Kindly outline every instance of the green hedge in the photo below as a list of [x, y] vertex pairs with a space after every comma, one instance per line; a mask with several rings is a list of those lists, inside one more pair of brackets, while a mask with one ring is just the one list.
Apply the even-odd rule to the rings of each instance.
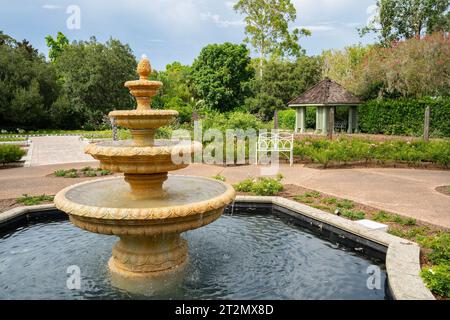
[[[285, 110], [278, 112], [279, 126], [282, 129], [286, 129], [293, 130], [295, 129], [295, 125], [296, 111], [293, 109], [287, 109], [289, 110]], [[314, 107], [309, 107], [307, 108], [306, 117], [306, 127], [309, 129], [315, 129], [316, 112]]]
[[378, 100], [369, 101], [359, 107], [360, 127], [362, 132], [374, 134], [402, 135], [419, 136], [423, 135], [424, 114], [426, 106], [431, 106], [430, 135], [434, 137], [450, 137], [450, 98], [440, 98], [436, 99], [428, 98], [418, 100], [414, 99]]
[[16, 162], [20, 160], [25, 154], [25, 151], [20, 148], [19, 146], [13, 145], [0, 145], [0, 163], [2, 164]]

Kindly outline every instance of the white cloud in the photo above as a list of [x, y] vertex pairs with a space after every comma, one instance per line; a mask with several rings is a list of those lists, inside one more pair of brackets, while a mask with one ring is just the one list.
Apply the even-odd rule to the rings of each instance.
[[231, 9], [233, 9], [234, 5], [238, 2], [236, 1], [225, 1], [225, 6]]
[[245, 21], [241, 20], [230, 20], [222, 19], [220, 15], [216, 14], [212, 14], [211, 12], [206, 12], [208, 13], [201, 13], [200, 16], [202, 20], [207, 21], [211, 21], [217, 25], [218, 26], [224, 28], [226, 28], [234, 26], [243, 26]]
[[43, 9], [48, 10], [55, 10], [62, 9], [62, 7], [57, 5], [49, 4], [44, 4], [42, 7]]

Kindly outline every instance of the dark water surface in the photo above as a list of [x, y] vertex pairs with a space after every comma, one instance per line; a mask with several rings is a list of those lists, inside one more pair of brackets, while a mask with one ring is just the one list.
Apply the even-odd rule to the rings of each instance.
[[[279, 218], [269, 215], [225, 215], [213, 224], [184, 234], [189, 243], [189, 263], [177, 285], [150, 296], [130, 294], [112, 286], [107, 267], [113, 245], [118, 238], [90, 233], [76, 228], [67, 221], [60, 221], [32, 224], [0, 236], [0, 299], [131, 299], [135, 298], [166, 299], [384, 299], [385, 268], [382, 262], [369, 259], [328, 241], [321, 239], [298, 227], [287, 224]], [[381, 290], [369, 290], [366, 283], [369, 276], [366, 272], [369, 265], [378, 265], [382, 271]], [[72, 265], [80, 266], [81, 273], [81, 290], [68, 290], [66, 283], [68, 277], [67, 268]]]

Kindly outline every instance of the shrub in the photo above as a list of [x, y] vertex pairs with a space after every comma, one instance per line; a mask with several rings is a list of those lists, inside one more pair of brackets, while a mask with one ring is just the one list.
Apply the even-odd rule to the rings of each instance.
[[25, 155], [25, 151], [20, 148], [19, 146], [15, 145], [0, 145], [0, 162], [1, 164], [17, 162], [18, 161]]
[[423, 133], [424, 113], [427, 106], [431, 107], [430, 130], [430, 135], [436, 137], [450, 137], [450, 98], [430, 99], [432, 98], [424, 98], [422, 99], [397, 99], [375, 100], [368, 101], [359, 107], [360, 127], [362, 132], [374, 134], [403, 135], [421, 136]]
[[65, 177], [66, 173], [66, 170], [59, 169], [61, 170], [56, 170], [54, 173], [55, 176], [58, 177]]
[[24, 194], [21, 198], [17, 199], [17, 202], [26, 205], [24, 206], [29, 206], [41, 204], [43, 202], [49, 202], [53, 201], [54, 197], [52, 196], [45, 195], [35, 196], [30, 196], [26, 194]]
[[446, 298], [450, 297], [450, 266], [448, 263], [442, 265], [434, 266], [430, 268], [424, 268], [421, 273], [421, 275], [425, 282], [428, 288], [434, 293], [438, 295]]
[[283, 190], [283, 185], [281, 182], [281, 177], [277, 177], [276, 179], [270, 178], [261, 177], [255, 179], [249, 178], [244, 180], [239, 183], [234, 185], [234, 188], [238, 191], [243, 192], [247, 192], [252, 193], [259, 196], [272, 196], [277, 194]]
[[436, 236], [432, 237], [427, 237], [419, 238], [418, 242], [423, 246], [427, 248], [432, 249], [432, 252], [428, 254], [428, 259], [434, 264], [439, 264], [450, 263], [450, 233], [445, 233], [443, 232]]

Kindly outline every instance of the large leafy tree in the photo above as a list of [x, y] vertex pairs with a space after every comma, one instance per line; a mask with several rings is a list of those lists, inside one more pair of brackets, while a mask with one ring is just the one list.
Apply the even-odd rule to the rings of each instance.
[[245, 21], [246, 25], [245, 30], [247, 37], [244, 42], [250, 43], [260, 55], [260, 75], [262, 75], [262, 70], [263, 63], [269, 55], [278, 56], [292, 55], [297, 56], [302, 52], [298, 42], [300, 35], [310, 35], [310, 31], [303, 29], [300, 30], [296, 28], [291, 31], [288, 25], [296, 20], [296, 10], [290, 0], [240, 0], [235, 4], [234, 9], [245, 16]]
[[371, 50], [366, 56], [360, 67], [358, 74], [359, 93], [363, 95], [376, 94], [380, 96], [396, 97], [400, 96], [405, 97], [419, 98], [425, 96], [450, 96], [450, 55], [449, 36], [439, 32], [432, 35], [419, 39], [414, 38], [402, 42], [391, 48], [380, 48], [377, 50]]
[[353, 45], [340, 50], [327, 50], [323, 52], [321, 56], [323, 60], [323, 78], [327, 77], [337, 82], [342, 85], [348, 90], [356, 92], [359, 85], [357, 77], [357, 71], [364, 59], [367, 53], [369, 53], [373, 46]]
[[450, 0], [377, 0], [377, 5], [379, 14], [378, 21], [360, 30], [361, 35], [373, 32], [378, 33], [381, 43], [388, 45], [393, 41], [414, 38], [412, 37], [420, 38], [425, 35], [438, 31], [450, 32], [450, 15], [449, 8]]
[[167, 65], [165, 71], [154, 72], [152, 76], [153, 79], [163, 82], [164, 85], [157, 96], [153, 100], [152, 107], [158, 109], [169, 109], [178, 111], [179, 113], [178, 121], [181, 123], [189, 122], [192, 118], [193, 109], [195, 104], [192, 92], [192, 86], [190, 74], [191, 74], [191, 67], [183, 65], [179, 62], [174, 62]]
[[52, 62], [56, 61], [56, 60], [62, 53], [65, 48], [69, 45], [69, 41], [67, 37], [61, 32], [58, 32], [56, 39], [49, 35], [45, 38], [47, 46], [49, 47], [49, 57]]
[[263, 78], [257, 77], [251, 83], [251, 87], [253, 95], [246, 100], [246, 106], [249, 111], [259, 114], [261, 117], [267, 120], [273, 116], [275, 110], [286, 108], [288, 102], [301, 94], [316, 83], [321, 79], [322, 61], [321, 57], [315, 57], [301, 56], [295, 61], [269, 60], [264, 66]]
[[228, 43], [216, 44], [209, 45], [203, 48], [199, 56], [194, 62], [192, 68], [192, 78], [195, 91], [199, 98], [203, 100], [206, 106], [210, 108], [222, 111], [228, 111], [233, 109], [242, 105], [246, 94], [246, 83], [253, 77], [254, 73], [250, 65], [250, 61], [249, 52], [245, 45], [240, 45]]
[[35, 49], [25, 40], [19, 42], [12, 38], [0, 32], [0, 128], [8, 130], [20, 128], [23, 129], [36, 129], [50, 126], [51, 114], [51, 106], [57, 98], [59, 91], [59, 87], [56, 80], [55, 68], [50, 64], [46, 62], [44, 55], [39, 55]]
[[97, 128], [101, 124], [104, 117], [109, 111], [116, 109], [131, 109], [134, 105], [128, 91], [123, 85], [128, 80], [135, 78], [136, 61], [129, 46], [117, 40], [111, 39], [104, 44], [100, 43], [93, 37], [88, 41], [75, 42], [65, 47], [55, 64], [63, 88], [63, 92], [54, 107], [58, 118], [54, 120], [62, 127], [66, 128], [83, 126], [87, 129]]

